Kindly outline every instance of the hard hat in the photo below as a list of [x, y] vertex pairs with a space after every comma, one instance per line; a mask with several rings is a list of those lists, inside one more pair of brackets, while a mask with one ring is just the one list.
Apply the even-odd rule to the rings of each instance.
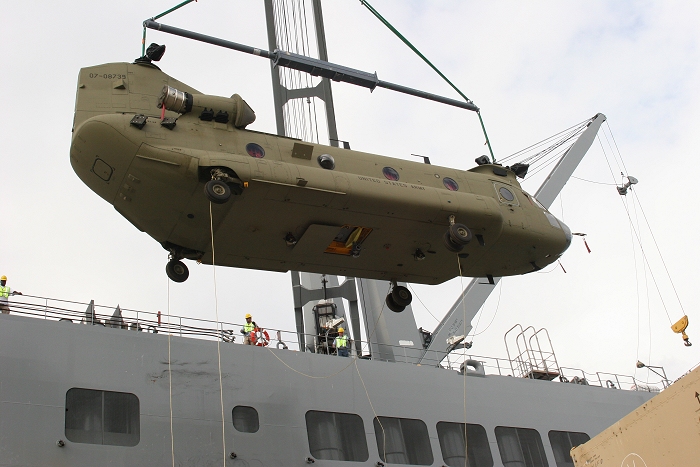
[[251, 318], [252, 318], [251, 314], [246, 314], [245, 317], [246, 319]]
[[0, 281], [1, 280], [7, 281], [7, 276], [3, 275], [4, 276], [0, 277]]
[[344, 332], [344, 329], [341, 327], [339, 327], [338, 330], [338, 332]]

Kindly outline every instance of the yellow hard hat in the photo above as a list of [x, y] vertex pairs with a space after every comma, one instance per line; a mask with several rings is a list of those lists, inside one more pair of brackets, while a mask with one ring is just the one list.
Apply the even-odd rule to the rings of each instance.
[[338, 327], [338, 332], [344, 332], [344, 330], [341, 326], [339, 329]]
[[251, 314], [246, 314], [245, 317], [246, 319], [251, 318], [252, 318]]
[[0, 277], [0, 281], [1, 280], [7, 281], [7, 276], [3, 275], [4, 276]]

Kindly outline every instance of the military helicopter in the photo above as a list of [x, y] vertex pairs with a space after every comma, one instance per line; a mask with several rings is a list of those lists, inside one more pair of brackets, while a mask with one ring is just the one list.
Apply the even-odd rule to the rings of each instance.
[[392, 281], [393, 287], [386, 300], [390, 310], [400, 311], [411, 302], [411, 293], [397, 281], [437, 285], [459, 275], [489, 278], [529, 273], [543, 268], [558, 259], [571, 243], [571, 230], [521, 188], [517, 178], [526, 174], [528, 166], [520, 163], [507, 168], [491, 162], [486, 156], [478, 157], [474, 169], [462, 170], [328, 146], [246, 129], [255, 119], [255, 112], [237, 93], [230, 97], [206, 95], [164, 73], [152, 61], [161, 58], [165, 46], [151, 46], [148, 54], [132, 63], [111, 63], [80, 69], [70, 156], [72, 166], [80, 179], [136, 227], [156, 240], [170, 253], [165, 273], [175, 282], [184, 282], [190, 274], [182, 259], [226, 266], [284, 272], [295, 270]]

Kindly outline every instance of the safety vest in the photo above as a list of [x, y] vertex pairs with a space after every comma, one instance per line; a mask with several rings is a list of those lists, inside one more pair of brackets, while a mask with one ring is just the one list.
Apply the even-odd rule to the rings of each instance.
[[244, 325], [244, 331], [246, 334], [251, 332], [252, 331], [253, 331], [256, 326], [254, 322], [248, 323], [246, 322]]
[[9, 297], [11, 291], [10, 287], [6, 286], [0, 286], [0, 297], [5, 298]]
[[336, 348], [346, 348], [347, 346], [347, 336], [343, 335], [344, 336], [340, 336], [336, 337], [335, 342]]

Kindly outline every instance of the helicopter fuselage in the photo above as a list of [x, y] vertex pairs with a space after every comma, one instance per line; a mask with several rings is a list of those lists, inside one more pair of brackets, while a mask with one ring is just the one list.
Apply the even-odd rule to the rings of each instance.
[[[70, 157], [74, 170], [83, 181], [140, 230], [147, 233], [177, 256], [219, 265], [275, 271], [294, 270], [434, 285], [458, 276], [506, 276], [528, 273], [552, 263], [567, 249], [571, 241], [570, 230], [520, 187], [513, 170], [486, 163], [465, 171], [307, 142], [235, 127], [235, 118], [217, 118], [225, 109], [212, 108], [213, 119], [201, 112], [165, 112], [166, 123], [157, 104], [164, 84], [195, 97], [204, 95], [150, 65], [113, 63], [80, 70]], [[234, 192], [223, 204], [211, 203], [205, 196], [205, 185], [218, 173]], [[471, 242], [457, 245], [446, 239], [451, 223], [464, 224], [470, 231]]]

